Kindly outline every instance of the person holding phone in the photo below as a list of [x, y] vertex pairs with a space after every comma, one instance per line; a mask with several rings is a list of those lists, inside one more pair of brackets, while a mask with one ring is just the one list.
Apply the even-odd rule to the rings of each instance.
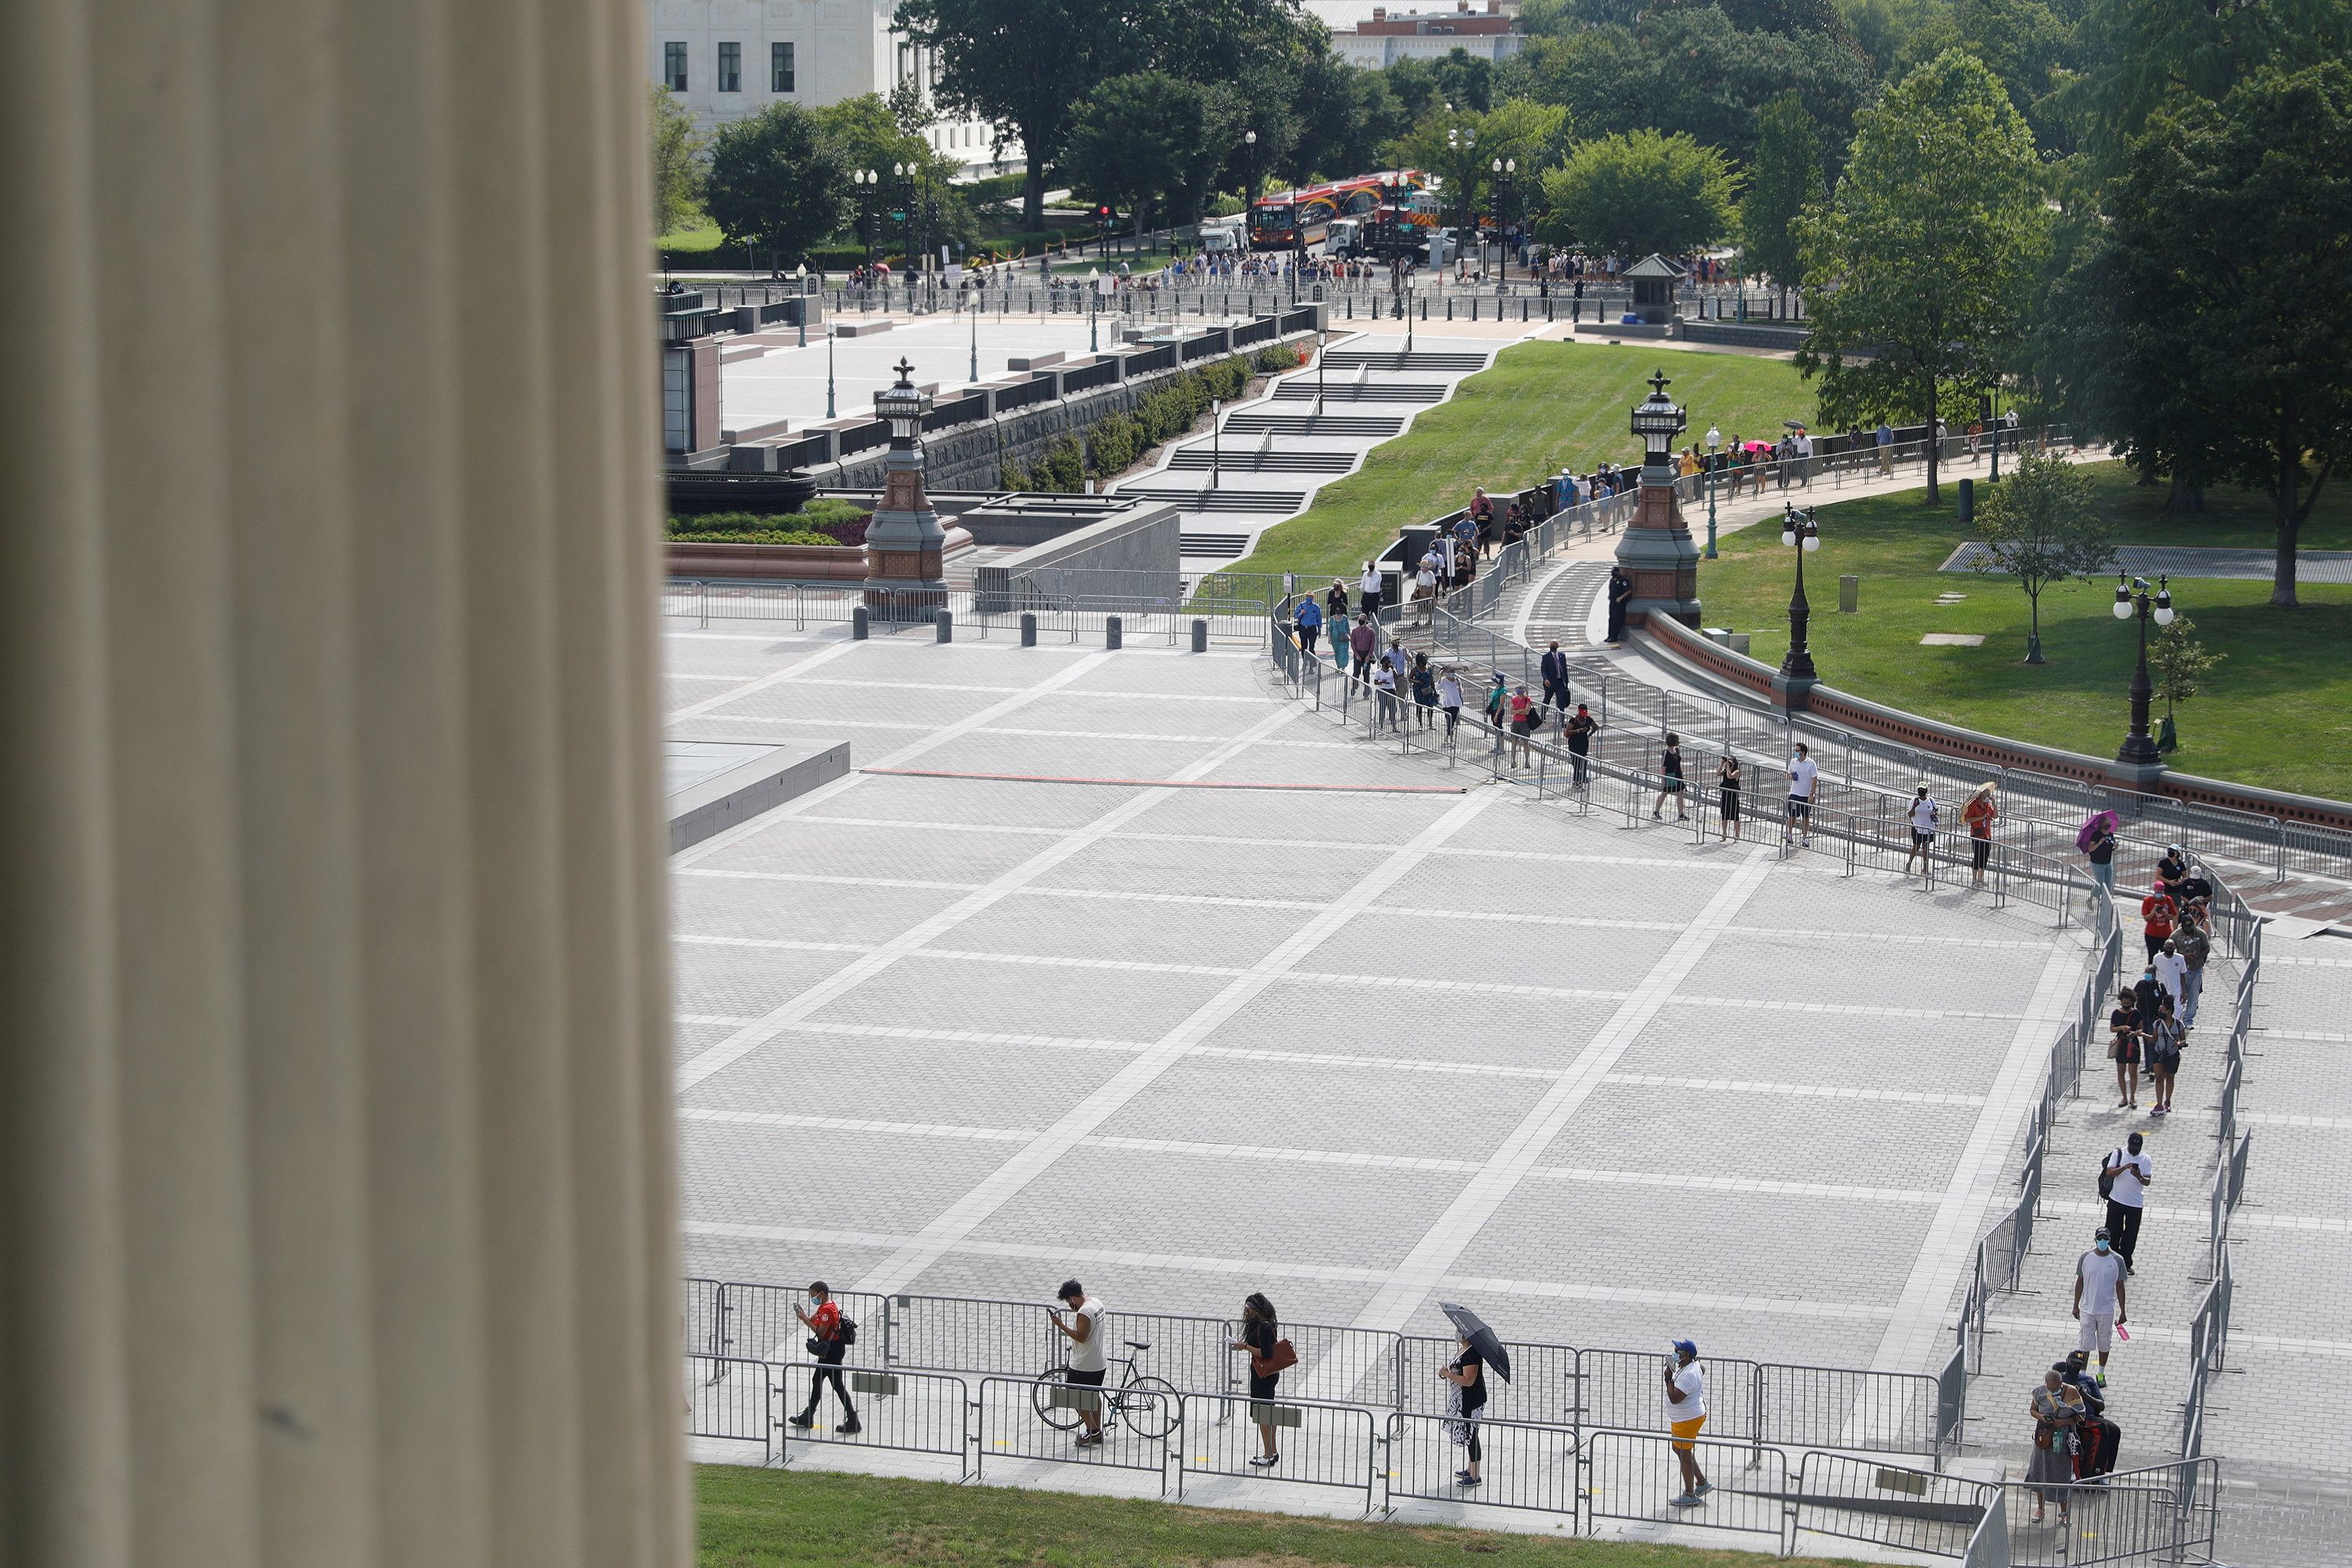
[[[1068, 1309], [1069, 1318], [1049, 1307], [1048, 1314], [1056, 1330], [1070, 1340], [1072, 1347], [1065, 1374], [1066, 1384], [1100, 1388], [1104, 1384], [1108, 1364], [1103, 1341], [1104, 1304], [1087, 1295], [1077, 1279], [1066, 1280], [1056, 1294]], [[1078, 1412], [1085, 1427], [1076, 1440], [1077, 1446], [1098, 1446], [1105, 1440], [1099, 1400]]]
[[1683, 1508], [1696, 1506], [1713, 1488], [1696, 1458], [1696, 1440], [1706, 1418], [1704, 1370], [1697, 1363], [1695, 1342], [1685, 1339], [1672, 1342], [1672, 1352], [1663, 1367], [1673, 1449], [1679, 1466], [1685, 1489], [1682, 1495], [1672, 1500], [1670, 1506]]

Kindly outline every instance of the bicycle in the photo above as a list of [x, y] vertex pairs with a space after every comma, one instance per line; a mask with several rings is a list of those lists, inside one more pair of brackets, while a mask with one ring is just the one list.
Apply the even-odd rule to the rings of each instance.
[[[1107, 1358], [1127, 1369], [1120, 1384], [1102, 1388], [1104, 1427], [1111, 1426], [1115, 1416], [1124, 1416], [1129, 1428], [1149, 1441], [1166, 1437], [1181, 1421], [1181, 1399], [1172, 1384], [1162, 1379], [1138, 1372], [1139, 1354], [1151, 1348], [1150, 1342], [1123, 1342], [1137, 1355]], [[1054, 1391], [1073, 1386], [1065, 1382], [1066, 1363], [1057, 1363], [1044, 1369], [1033, 1386], [1033, 1404], [1041, 1421], [1060, 1431], [1077, 1426], [1081, 1413], [1075, 1405], [1054, 1403]]]

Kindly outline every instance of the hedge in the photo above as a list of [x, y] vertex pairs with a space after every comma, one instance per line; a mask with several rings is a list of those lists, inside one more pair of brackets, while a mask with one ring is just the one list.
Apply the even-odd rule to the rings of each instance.
[[1132, 412], [1109, 415], [1087, 426], [1083, 456], [1078, 439], [1066, 430], [1026, 473], [1009, 460], [1001, 465], [1000, 480], [1005, 489], [1074, 492], [1083, 490], [1088, 467], [1097, 475], [1116, 474], [1133, 465], [1145, 452], [1188, 430], [1213, 400], [1234, 400], [1243, 393], [1254, 374], [1292, 368], [1299, 363], [1297, 355], [1285, 344], [1270, 344], [1248, 357], [1235, 355], [1178, 375], [1145, 396]]

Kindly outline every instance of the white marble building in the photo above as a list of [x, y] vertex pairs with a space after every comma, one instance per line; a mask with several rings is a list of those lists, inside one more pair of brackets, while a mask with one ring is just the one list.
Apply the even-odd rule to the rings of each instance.
[[1526, 38], [1515, 28], [1519, 0], [1454, 0], [1450, 7], [1434, 5], [1428, 11], [1398, 11], [1377, 5], [1349, 31], [1330, 17], [1332, 54], [1354, 66], [1377, 70], [1405, 58], [1438, 60], [1458, 47], [1475, 58], [1498, 64], [1518, 51]]

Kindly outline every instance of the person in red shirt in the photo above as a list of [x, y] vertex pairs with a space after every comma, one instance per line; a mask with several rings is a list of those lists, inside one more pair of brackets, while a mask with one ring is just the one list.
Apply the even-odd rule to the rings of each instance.
[[2177, 916], [2177, 908], [2171, 897], [2159, 882], [2153, 892], [2143, 899], [2140, 913], [2144, 922], [2144, 934], [2148, 956], [2152, 958], [2159, 952], [2165, 941], [2172, 935]]
[[847, 1346], [840, 1308], [831, 1300], [827, 1284], [818, 1280], [808, 1287], [809, 1311], [794, 1305], [794, 1314], [812, 1334], [807, 1345], [817, 1364], [811, 1380], [808, 1402], [803, 1410], [791, 1419], [791, 1426], [803, 1429], [813, 1428], [824, 1385], [829, 1382], [845, 1412], [845, 1419], [835, 1431], [851, 1436], [863, 1429], [841, 1373]]

